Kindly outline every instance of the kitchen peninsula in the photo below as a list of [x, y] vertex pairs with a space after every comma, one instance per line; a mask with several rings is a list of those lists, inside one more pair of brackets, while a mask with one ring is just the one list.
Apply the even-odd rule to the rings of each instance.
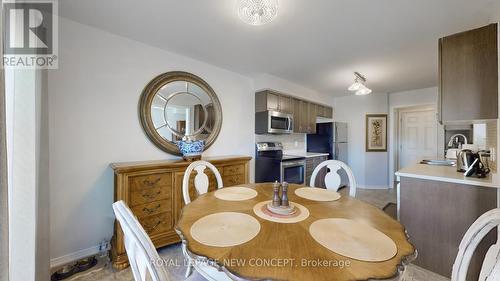
[[[482, 179], [463, 176], [463, 173], [457, 172], [455, 167], [418, 164], [400, 170], [396, 174], [398, 182], [398, 218], [406, 228], [411, 241], [418, 250], [418, 257], [415, 264], [444, 276], [450, 277], [453, 263], [458, 252], [458, 247], [463, 236], [471, 224], [482, 214], [497, 207], [497, 193], [500, 187], [500, 181], [496, 174], [491, 174], [487, 177]], [[489, 247], [496, 242], [496, 233], [492, 232], [480, 243], [472, 259], [468, 275], [468, 280], [477, 280], [483, 259]]]

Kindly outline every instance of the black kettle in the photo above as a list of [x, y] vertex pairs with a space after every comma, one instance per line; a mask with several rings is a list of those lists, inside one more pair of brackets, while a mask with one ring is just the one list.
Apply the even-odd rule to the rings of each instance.
[[477, 154], [472, 152], [472, 150], [468, 149], [462, 149], [457, 155], [457, 162], [456, 166], [457, 168], [457, 172], [466, 172], [471, 166], [474, 162], [478, 156]]

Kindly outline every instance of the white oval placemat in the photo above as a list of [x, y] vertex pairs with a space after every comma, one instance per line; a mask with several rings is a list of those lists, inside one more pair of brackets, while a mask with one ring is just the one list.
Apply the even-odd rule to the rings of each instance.
[[236, 187], [228, 187], [219, 189], [215, 192], [214, 196], [219, 199], [223, 200], [232, 201], [239, 201], [248, 200], [253, 198], [257, 196], [258, 192], [253, 189], [246, 187], [234, 186]]
[[295, 190], [295, 194], [300, 197], [310, 200], [315, 201], [333, 201], [337, 200], [342, 196], [337, 192], [321, 188], [309, 187], [303, 187]]
[[395, 256], [397, 252], [397, 248], [395, 242], [385, 234], [374, 228], [368, 225], [347, 219], [339, 218], [331, 218], [318, 220], [311, 224], [309, 230], [311, 235], [318, 243], [334, 252], [347, 257], [362, 261], [377, 262], [389, 260]]
[[222, 212], [209, 215], [199, 219], [191, 227], [190, 232], [192, 237], [198, 242], [205, 245], [217, 247], [227, 247], [239, 245], [247, 242], [254, 238], [260, 231], [260, 224], [257, 219], [247, 214], [232, 212]]
[[292, 204], [296, 206], [299, 210], [299, 214], [292, 217], [286, 218], [285, 218], [278, 216], [272, 216], [267, 214], [262, 211], [262, 208], [268, 203], [272, 201], [270, 200], [266, 201], [264, 201], [256, 204], [253, 209], [254, 213], [261, 218], [262, 218], [269, 221], [280, 223], [296, 223], [304, 220], [308, 218], [309, 216], [309, 210], [305, 207], [304, 206], [294, 202], [290, 202], [290, 204]]

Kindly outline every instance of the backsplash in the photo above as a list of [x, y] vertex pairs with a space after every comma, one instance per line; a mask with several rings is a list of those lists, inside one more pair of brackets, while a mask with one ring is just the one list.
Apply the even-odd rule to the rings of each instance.
[[278, 135], [266, 134], [264, 135], [255, 135], [256, 142], [282, 142], [283, 146], [284, 153], [290, 154], [296, 152], [302, 153], [306, 152], [306, 134], [294, 134]]
[[495, 173], [497, 172], [497, 121], [495, 120], [496, 121], [487, 122], [486, 125], [486, 148], [490, 150], [493, 157], [490, 157], [490, 163], [489, 161], [490, 169], [491, 171]]

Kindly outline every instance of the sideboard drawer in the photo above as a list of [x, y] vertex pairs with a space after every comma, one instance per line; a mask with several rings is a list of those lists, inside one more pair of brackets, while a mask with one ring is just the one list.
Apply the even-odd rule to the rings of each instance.
[[138, 205], [132, 208], [133, 213], [139, 218], [158, 214], [167, 210], [170, 210], [172, 205], [172, 201], [170, 200], [161, 200], [159, 201], [152, 202], [146, 204]]
[[226, 176], [237, 175], [244, 174], [245, 172], [245, 165], [233, 165], [231, 166], [227, 166], [223, 168], [223, 175]]
[[150, 216], [138, 219], [139, 221], [149, 236], [153, 236], [167, 231], [173, 228], [174, 224], [171, 212], [166, 212], [156, 215]]
[[172, 173], [160, 173], [156, 174], [142, 175], [134, 176], [130, 176], [128, 180], [129, 180], [129, 184], [131, 192], [141, 190], [154, 188], [159, 187], [165, 187], [172, 186]]
[[245, 175], [234, 175], [232, 176], [224, 176], [223, 178], [223, 182], [225, 187], [239, 185], [237, 184], [242, 184], [246, 183], [246, 180]]
[[130, 206], [134, 206], [148, 203], [166, 199], [170, 201], [171, 199], [172, 201], [172, 189], [170, 188], [161, 187], [157, 187], [155, 188], [149, 189], [132, 192], [131, 193]]

